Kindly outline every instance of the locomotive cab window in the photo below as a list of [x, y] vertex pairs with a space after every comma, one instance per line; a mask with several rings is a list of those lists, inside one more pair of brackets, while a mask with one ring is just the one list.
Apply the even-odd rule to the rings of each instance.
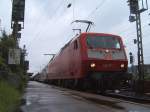
[[78, 49], [78, 43], [76, 39], [74, 42], [74, 49]]
[[88, 48], [100, 48], [115, 49], [120, 49], [121, 47], [119, 39], [114, 37], [108, 36], [88, 36], [87, 39], [87, 44]]

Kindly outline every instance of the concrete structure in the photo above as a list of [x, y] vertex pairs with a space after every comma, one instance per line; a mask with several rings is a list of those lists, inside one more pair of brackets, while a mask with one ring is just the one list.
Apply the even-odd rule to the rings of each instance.
[[21, 108], [23, 112], [150, 112], [150, 107], [149, 105], [139, 104], [131, 102], [124, 101], [112, 98], [105, 97], [100, 95], [98, 95], [82, 92], [74, 91], [66, 89], [48, 85], [35, 82], [29, 82], [28, 86], [26, 90], [25, 96], [24, 96], [26, 99], [27, 100], [26, 105], [22, 106]]

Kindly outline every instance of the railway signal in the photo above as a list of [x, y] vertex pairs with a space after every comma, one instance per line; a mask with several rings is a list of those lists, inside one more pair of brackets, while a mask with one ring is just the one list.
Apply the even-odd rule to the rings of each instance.
[[[12, 57], [11, 56], [10, 54], [10, 59], [13, 59], [9, 62], [11, 62], [10, 64], [18, 65], [17, 64], [23, 65], [24, 70], [27, 71], [29, 65], [29, 61], [26, 61], [25, 58], [26, 54], [27, 56], [26, 51], [25, 44], [24, 47], [25, 48], [21, 49], [19, 47], [19, 40], [21, 37], [21, 32], [20, 32], [23, 28], [24, 30], [24, 23], [25, 7], [25, 0], [12, 0], [12, 12], [11, 23], [11, 27], [13, 31], [12, 30], [12, 35], [15, 41], [15, 48], [9, 50], [11, 55], [12, 54], [14, 54], [12, 55], [16, 57]], [[16, 60], [18, 61], [15, 61]]]
[[[20, 39], [21, 35], [19, 32], [20, 30], [24, 28], [24, 20], [25, 6], [25, 0], [13, 0], [12, 5], [12, 14], [11, 23], [11, 27], [13, 30], [13, 36], [15, 39], [16, 43], [16, 47], [19, 47], [18, 39], [19, 39]], [[18, 34], [19, 34], [19, 38], [18, 38]]]
[[134, 58], [132, 53], [130, 51], [129, 56], [130, 54], [130, 64], [133, 64], [134, 62]]
[[135, 62], [134, 57], [132, 52], [129, 53], [130, 57], [130, 62], [131, 66], [132, 74], [135, 74], [134, 69], [134, 60]]
[[137, 35], [137, 39], [138, 55], [138, 73], [139, 77], [138, 84], [138, 91], [139, 93], [143, 93], [144, 91], [144, 65], [143, 50], [142, 34], [141, 21], [141, 16], [140, 14], [145, 11], [148, 10], [148, 4], [147, 0], [128, 0], [129, 5], [130, 9], [130, 13], [129, 20], [131, 22], [136, 22]]

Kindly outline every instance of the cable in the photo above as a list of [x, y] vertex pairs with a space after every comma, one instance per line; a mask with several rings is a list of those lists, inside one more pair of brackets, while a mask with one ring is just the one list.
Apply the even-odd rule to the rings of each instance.
[[88, 18], [94, 14], [98, 9], [104, 5], [106, 1], [109, 1], [107, 0], [102, 0], [96, 7], [92, 12], [91, 10], [91, 14], [90, 12], [86, 18]]
[[73, 20], [72, 21], [76, 20], [75, 19], [75, 0], [73, 0]]
[[[133, 30], [131, 33], [125, 34], [124, 34], [126, 38], [124, 38], [125, 40], [129, 39], [133, 39], [131, 40], [136, 39], [136, 35], [137, 37], [136, 33], [132, 34]], [[147, 38], [148, 38], [149, 33], [144, 33], [143, 35], [144, 39]], [[129, 44], [129, 46], [131, 41], [127, 40], [129, 41], [125, 44]], [[144, 31], [147, 32], [149, 30]], [[133, 37], [135, 38], [130, 38]]]
[[[34, 39], [32, 39], [32, 41], [29, 43], [33, 43], [31, 42], [34, 40], [36, 39], [35, 38], [40, 37], [38, 35], [42, 34], [40, 33], [45, 33], [48, 29], [45, 30], [45, 32], [43, 28], [42, 31], [40, 31], [37, 33], [35, 37], [34, 36]], [[55, 12], [53, 16], [52, 15], [50, 19], [52, 19], [57, 12], [60, 7], [61, 7], [63, 2], [64, 2], [64, 0], [61, 2], [60, 3], [57, 8], [56, 8], [54, 12]], [[64, 13], [66, 11], [65, 9]], [[49, 23], [50, 22], [46, 23], [49, 24]], [[56, 23], [56, 20], [55, 21]], [[30, 46], [29, 45], [29, 47], [30, 47]], [[30, 45], [31, 45], [31, 44], [30, 44]]]
[[[150, 33], [146, 33], [142, 35], [144, 36], [142, 37], [146, 37], [144, 38], [143, 39], [149, 38], [148, 37], [150, 34]], [[135, 35], [125, 36], [128, 37], [124, 39], [128, 39], [130, 37], [131, 38], [132, 37], [136, 37], [136, 33]], [[134, 38], [133, 38], [131, 39], [136, 39]], [[130, 41], [129, 40], [129, 42], [130, 42]]]
[[[124, 30], [120, 31], [119, 34], [121, 34], [127, 31], [130, 31], [128, 30], [132, 28], [132, 26], [130, 26]], [[142, 27], [143, 29], [147, 27], [145, 27], [146, 25], [148, 28], [148, 23], [144, 24]], [[131, 32], [132, 34], [133, 32], [133, 31]], [[136, 31], [134, 31], [134, 32], [135, 32]]]
[[[31, 41], [29, 42], [29, 46], [27, 46], [27, 48], [32, 48], [30, 47], [32, 44], [31, 43], [40, 36], [37, 35], [40, 35], [43, 31], [42, 29], [42, 32], [40, 27], [40, 29], [35, 35]], [[53, 14], [50, 19], [52, 19], [62, 5], [62, 3], [65, 1], [63, 0], [62, 0], [56, 8]], [[36, 22], [36, 24], [38, 24], [37, 28], [39, 25], [39, 21]], [[39, 19], [40, 19], [40, 18], [39, 17]], [[42, 19], [43, 21], [43, 18]]]
[[[84, 20], [88, 19], [91, 15], [93, 15], [96, 11], [97, 10], [101, 7], [103, 6], [101, 5], [104, 5], [106, 1], [109, 1], [107, 0], [102, 0], [96, 7], [96, 8], [89, 13], [88, 16], [84, 18]], [[74, 10], [73, 13], [75, 13]], [[81, 25], [80, 24], [80, 26], [81, 26]]]
[[[103, 5], [107, 0], [102, 0], [102, 1], [91, 13], [87, 16], [90, 16]], [[75, 17], [75, 0], [71, 1], [73, 2], [73, 20]], [[55, 15], [58, 9], [59, 9], [62, 4], [63, 0], [60, 4], [59, 6], [58, 4], [58, 8], [57, 6], [55, 13], [54, 13]], [[35, 37], [35, 39], [38, 34], [39, 36], [39, 32]], [[33, 38], [32, 42], [34, 40]], [[54, 15], [51, 17], [52, 18]], [[41, 35], [41, 30], [40, 33]], [[46, 31], [45, 30], [45, 32], [46, 32]], [[30, 41], [30, 43], [31, 43], [31, 42]]]
[[[134, 38], [131, 39], [133, 40], [128, 40], [128, 41], [124, 43], [128, 45], [135, 44], [130, 42], [133, 42]], [[148, 35], [150, 35], [150, 33], [147, 33], [142, 36], [147, 38], [142, 38], [144, 39], [148, 38]], [[148, 43], [144, 43], [143, 41], [144, 46], [145, 45], [150, 44]], [[135, 36], [133, 35], [129, 37], [134, 37], [132, 36], [136, 37], [136, 34]], [[150, 42], [150, 41], [146, 41], [146, 42]]]

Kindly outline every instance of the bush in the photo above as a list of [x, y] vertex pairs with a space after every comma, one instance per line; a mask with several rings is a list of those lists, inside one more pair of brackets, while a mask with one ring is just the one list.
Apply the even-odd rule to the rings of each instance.
[[146, 74], [144, 78], [146, 79], [144, 80], [150, 81], [150, 74]]
[[2, 81], [1, 79], [0, 84], [0, 112], [15, 112], [17, 107], [18, 107], [18, 106], [20, 102], [21, 95], [19, 91], [5, 81]]
[[[24, 61], [25, 61], [23, 57], [25, 55], [21, 55], [21, 64], [19, 65], [9, 65], [8, 63], [8, 59], [9, 49], [12, 48], [10, 49], [16, 48], [16, 42], [12, 35], [7, 35], [5, 31], [4, 31], [2, 35], [2, 37], [0, 37], [0, 112], [14, 112], [18, 105], [20, 100], [20, 98], [23, 92], [27, 82], [26, 69], [24, 67]], [[22, 49], [21, 49], [20, 47], [21, 51], [23, 51]], [[24, 52], [20, 52], [22, 53]]]

